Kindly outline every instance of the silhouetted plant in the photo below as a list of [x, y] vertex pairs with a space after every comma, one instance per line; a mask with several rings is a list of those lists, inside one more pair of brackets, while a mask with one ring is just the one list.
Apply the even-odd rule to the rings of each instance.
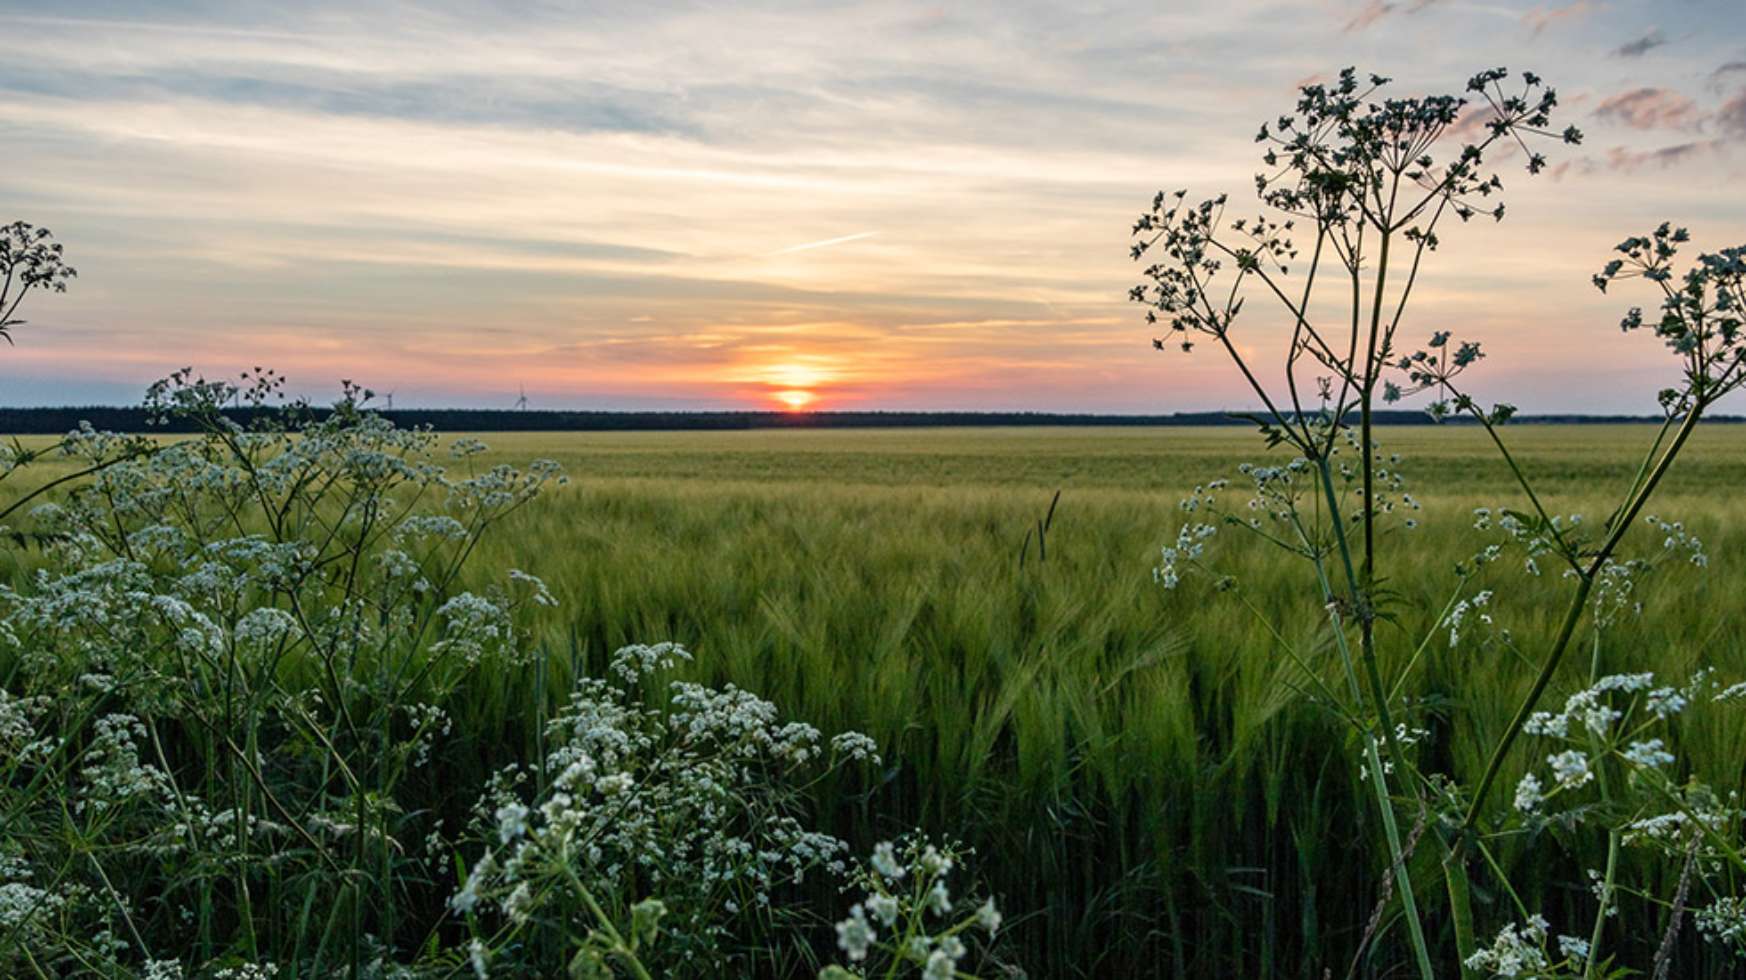
[[19, 306], [32, 290], [41, 290], [64, 293], [70, 280], [78, 275], [76, 270], [63, 262], [63, 246], [54, 240], [48, 229], [36, 227], [22, 220], [0, 227], [0, 274], [4, 274], [4, 282], [0, 284], [0, 337], [12, 343], [11, 328], [27, 322], [16, 317]]
[[[1194, 516], [1163, 551], [1156, 578], [1173, 588], [1190, 572], [1211, 571], [1222, 589], [1238, 586], [1211, 566], [1206, 549], [1222, 528], [1243, 529], [1304, 560], [1326, 610], [1341, 681], [1331, 685], [1291, 647], [1313, 694], [1343, 716], [1362, 738], [1362, 774], [1374, 790], [1393, 886], [1417, 972], [1426, 980], [1452, 969], [1509, 976], [1600, 975], [1609, 914], [1617, 907], [1616, 855], [1623, 839], [1657, 840], [1686, 868], [1685, 885], [1712, 893], [1710, 933], [1735, 942], [1745, 932], [1724, 874], [1746, 870], [1739, 854], [1739, 810], [1700, 787], [1679, 785], [1663, 740], [1641, 737], [1691, 705], [1737, 698], [1701, 676], [1680, 687], [1654, 684], [1651, 675], [1603, 675], [1597, 638], [1654, 558], [1617, 558], [1622, 543], [1705, 410], [1746, 381], [1741, 248], [1704, 256], [1678, 280], [1671, 265], [1686, 232], [1667, 227], [1623, 243], [1595, 284], [1644, 277], [1664, 293], [1658, 319], [1633, 309], [1622, 324], [1627, 332], [1649, 325], [1680, 358], [1684, 378], [1658, 398], [1667, 418], [1618, 508], [1599, 527], [1549, 512], [1499, 432], [1516, 410], [1506, 403], [1483, 408], [1463, 389], [1463, 375], [1483, 357], [1480, 345], [1437, 330], [1423, 349], [1404, 355], [1396, 347], [1409, 299], [1446, 218], [1504, 217], [1503, 182], [1489, 161], [1509, 154], [1535, 174], [1547, 165], [1536, 142], [1579, 143], [1577, 129], [1552, 130], [1557, 95], [1529, 72], [1508, 92], [1509, 73], [1499, 68], [1472, 77], [1465, 97], [1383, 98], [1387, 79], [1347, 69], [1333, 85], [1305, 85], [1294, 111], [1260, 128], [1265, 170], [1254, 181], [1264, 209], [1256, 216], [1230, 217], [1227, 196], [1187, 204], [1185, 191], [1158, 195], [1134, 226], [1133, 258], [1150, 262], [1131, 295], [1167, 333], [1153, 344], [1188, 351], [1203, 337], [1223, 350], [1264, 409], [1254, 417], [1268, 446], [1295, 449], [1291, 461], [1243, 466], [1237, 480], [1204, 483], [1182, 505]], [[1412, 530], [1420, 503], [1407, 489], [1398, 454], [1384, 454], [1372, 430], [1376, 403], [1429, 392], [1432, 418], [1466, 414], [1484, 426], [1532, 509], [1481, 512], [1477, 524], [1523, 550], [1526, 575], [1555, 558], [1574, 582], [1569, 608], [1556, 635], [1547, 637], [1533, 684], [1475, 780], [1428, 763], [1426, 708], [1399, 698], [1399, 679], [1384, 676], [1377, 623], [1395, 618], [1400, 601], [1379, 569], [1387, 532]], [[1591, 830], [1605, 833], [1612, 857], [1597, 878], [1595, 919], [1579, 936], [1561, 936], [1553, 953], [1548, 922], [1515, 900], [1520, 925], [1506, 925], [1489, 947], [1475, 940], [1473, 887], [1516, 897], [1492, 851], [1500, 834]], [[1431, 635], [1406, 648], [1405, 669], [1413, 670], [1438, 630], [1448, 629], [1451, 645], [1498, 614], [1493, 590], [1480, 587], [1503, 548], [1494, 544], [1471, 556], [1450, 556], [1457, 575]], [[1455, 956], [1436, 954], [1397, 813], [1403, 807], [1428, 828], [1443, 867]], [[1490, 793], [1510, 752], [1523, 734], [1571, 744], [1549, 757], [1551, 793], [1531, 770], [1518, 788], [1516, 806], [1499, 814]], [[1282, 373], [1270, 382], [1254, 361], [1257, 344], [1234, 342], [1248, 295], [1258, 290], [1283, 314]], [[1587, 612], [1597, 651], [1588, 687], [1571, 694], [1561, 715], [1537, 711]], [[1648, 518], [1665, 539], [1659, 557], [1703, 563], [1702, 547], [1677, 523]], [[1248, 498], [1244, 509], [1227, 509], [1219, 502], [1227, 490]], [[1544, 807], [1554, 796], [1571, 803], [1553, 818]]]

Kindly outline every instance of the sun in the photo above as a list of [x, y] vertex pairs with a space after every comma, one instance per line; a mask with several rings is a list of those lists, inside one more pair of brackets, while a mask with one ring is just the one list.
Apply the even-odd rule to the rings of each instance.
[[792, 389], [775, 392], [773, 396], [776, 400], [792, 411], [801, 411], [817, 399], [815, 393], [806, 390]]
[[763, 371], [765, 380], [772, 384], [784, 386], [793, 389], [809, 389], [829, 380], [832, 373], [821, 366], [802, 362], [787, 362], [768, 366]]

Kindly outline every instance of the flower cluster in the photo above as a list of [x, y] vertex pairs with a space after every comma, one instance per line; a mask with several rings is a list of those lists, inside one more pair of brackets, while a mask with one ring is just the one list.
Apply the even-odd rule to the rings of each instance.
[[1672, 266], [1681, 246], [1691, 240], [1688, 231], [1664, 222], [1648, 235], [1628, 237], [1614, 249], [1619, 254], [1592, 278], [1594, 285], [1603, 292], [1620, 279], [1641, 278], [1657, 286], [1663, 297], [1658, 316], [1648, 314], [1640, 307], [1632, 307], [1619, 324], [1626, 333], [1649, 327], [1679, 359], [1685, 372], [1682, 385], [1662, 391], [1660, 401], [1670, 416], [1677, 416], [1715, 401], [1746, 384], [1746, 245], [1700, 255], [1695, 264], [1679, 277]]
[[1446, 615], [1442, 624], [1448, 628], [1449, 645], [1452, 649], [1460, 644], [1464, 624], [1471, 618], [1482, 626], [1488, 628], [1495, 623], [1489, 608], [1493, 594], [1492, 590], [1482, 590], [1469, 597], [1458, 600]]
[[[83, 478], [32, 511], [27, 533], [42, 549], [34, 572], [0, 588], [0, 653], [12, 667], [0, 696], [0, 918], [30, 940], [31, 956], [49, 971], [177, 976], [185, 964], [151, 954], [195, 947], [197, 937], [226, 926], [205, 896], [240, 885], [260, 895], [268, 880], [303, 880], [307, 902], [342, 905], [366, 863], [390, 892], [441, 873], [442, 863], [404, 849], [393, 835], [428, 820], [400, 785], [449, 729], [448, 696], [481, 664], [512, 667], [526, 659], [519, 606], [550, 601], [550, 592], [531, 575], [511, 574], [507, 589], [461, 590], [462, 567], [487, 530], [559, 479], [550, 463], [452, 475], [430, 461], [437, 438], [360, 410], [355, 389], [333, 410], [258, 410], [247, 427], [222, 411], [243, 389], [182, 373], [153, 388], [155, 409], [180, 415], [200, 431], [195, 437], [144, 441], [80, 426], [42, 457], [13, 452], [11, 464], [57, 459]], [[267, 977], [272, 966], [217, 961], [198, 966], [198, 976]], [[0, 947], [0, 973], [36, 972], [9, 943]], [[264, 371], [247, 383], [250, 403], [261, 402], [280, 386]], [[260, 903], [248, 928], [284, 929], [279, 910]], [[299, 964], [299, 972], [332, 973], [332, 959]], [[391, 964], [409, 954], [388, 946], [371, 955]]]
[[64, 263], [64, 247], [54, 240], [49, 230], [20, 220], [0, 227], [0, 338], [11, 341], [10, 328], [23, 323], [16, 314], [24, 298], [34, 289], [64, 294], [70, 280], [77, 276], [76, 269]]
[[1746, 958], [1746, 899], [1730, 895], [1718, 898], [1695, 913], [1695, 923], [1698, 931], [1712, 941], [1730, 947], [1741, 957]]
[[1199, 560], [1205, 554], [1206, 542], [1218, 532], [1216, 526], [1203, 523], [1185, 524], [1179, 531], [1175, 543], [1161, 548], [1160, 563], [1153, 570], [1154, 581], [1167, 589], [1175, 589], [1180, 583], [1181, 574], [1185, 567]]
[[[612, 935], [628, 934], [610, 915], [577, 932], [569, 926], [574, 907], [626, 908], [641, 896], [657, 896], [663, 904], [662, 943], [637, 954], [644, 963], [686, 964], [684, 970], [725, 969], [726, 939], [741, 916], [766, 917], [780, 904], [781, 889], [800, 883], [809, 872], [841, 873], [846, 845], [835, 837], [807, 829], [799, 818], [802, 786], [848, 763], [879, 763], [873, 740], [852, 731], [827, 740], [810, 724], [781, 721], [775, 705], [738, 688], [670, 681], [668, 708], [643, 701], [659, 677], [692, 658], [676, 643], [628, 646], [612, 656], [607, 673], [618, 683], [590, 677], [579, 680], [568, 704], [547, 726], [547, 754], [532, 774], [515, 766], [501, 772], [475, 809], [474, 838], [482, 851], [451, 901], [453, 910], [473, 921], [491, 912], [514, 934], [549, 934], [577, 949], [613, 949]], [[518, 944], [500, 939], [489, 944], [489, 956], [498, 963], [514, 957]]]
[[951, 877], [963, 855], [954, 847], [937, 845], [917, 835], [878, 844], [867, 862], [856, 865], [849, 888], [861, 896], [851, 906], [848, 917], [836, 923], [838, 945], [852, 966], [830, 966], [820, 973], [820, 980], [847, 980], [852, 977], [918, 975], [925, 980], [944, 980], [972, 976], [963, 969], [976, 935], [991, 943], [997, 936], [1003, 918], [992, 899], [968, 900], [953, 894]]

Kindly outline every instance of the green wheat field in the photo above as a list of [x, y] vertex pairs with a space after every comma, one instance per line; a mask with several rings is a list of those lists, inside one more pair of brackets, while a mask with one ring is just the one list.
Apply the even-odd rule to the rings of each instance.
[[[544, 671], [479, 678], [456, 713], [456, 733], [426, 771], [430, 806], [461, 808], [486, 772], [534, 744], [540, 717], [562, 700], [572, 671], [596, 669], [609, 651], [631, 642], [679, 641], [695, 652], [694, 675], [751, 689], [826, 732], [861, 729], [881, 742], [888, 765], [876, 779], [815, 787], [820, 824], [860, 846], [917, 823], [975, 847], [975, 869], [1009, 912], [1011, 955], [1033, 976], [1343, 975], [1379, 893], [1384, 861], [1358, 842], [1378, 839], [1349, 728], [1312, 698], [1297, 659], [1337, 680], [1312, 582], [1293, 563], [1238, 535], [1221, 535], [1213, 553], [1238, 586], [1219, 593], [1205, 577], [1168, 592], [1152, 581], [1158, 550], [1186, 519], [1176, 502], [1197, 484], [1266, 458], [1253, 431], [1232, 427], [485, 434], [490, 462], [556, 458], [571, 479], [487, 538], [473, 569], [519, 568], [544, 578], [559, 601], [540, 629]], [[1428, 611], [1445, 608], [1449, 561], [1493, 541], [1472, 529], [1474, 507], [1520, 506], [1514, 485], [1477, 428], [1424, 426], [1380, 430], [1424, 508], [1402, 563], [1381, 570], [1405, 613], [1382, 633], [1388, 680], [1410, 696], [1455, 770], [1472, 774], [1532, 677], [1534, 662], [1472, 644], [1453, 648]], [[1741, 607], [1746, 581], [1746, 425], [1704, 425], [1649, 511], [1684, 523], [1707, 544], [1708, 569], [1669, 563], [1644, 581], [1641, 611], [1566, 662], [1577, 687], [1598, 657], [1606, 671], [1651, 670], [1674, 679], [1711, 666], [1724, 681], [1746, 679]], [[1522, 426], [1505, 431], [1553, 510], [1603, 521], [1654, 430], [1651, 426]], [[1527, 637], [1548, 636], [1568, 594], [1555, 569], [1534, 580], [1514, 560], [1487, 569], [1498, 623]], [[1742, 787], [1746, 713], [1678, 729], [1679, 755], [1718, 787]], [[1522, 875], [1548, 909], [1585, 886], [1551, 872]], [[1525, 839], [1504, 848], [1504, 861], [1578, 867]], [[1473, 722], [1452, 745], [1440, 736], [1439, 717], [1457, 705]], [[1660, 539], [1646, 526], [1626, 540], [1629, 555], [1657, 550]], [[1505, 776], [1513, 783], [1532, 749], [1522, 750]], [[1040, 548], [1036, 527], [1060, 496]]]

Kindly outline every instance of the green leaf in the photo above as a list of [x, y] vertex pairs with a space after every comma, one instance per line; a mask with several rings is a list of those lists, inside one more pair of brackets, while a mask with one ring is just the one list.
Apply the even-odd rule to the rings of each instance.
[[661, 900], [654, 898], [642, 900], [632, 907], [632, 917], [630, 943], [633, 949], [652, 943], [658, 935], [660, 921], [667, 913], [667, 908]]

